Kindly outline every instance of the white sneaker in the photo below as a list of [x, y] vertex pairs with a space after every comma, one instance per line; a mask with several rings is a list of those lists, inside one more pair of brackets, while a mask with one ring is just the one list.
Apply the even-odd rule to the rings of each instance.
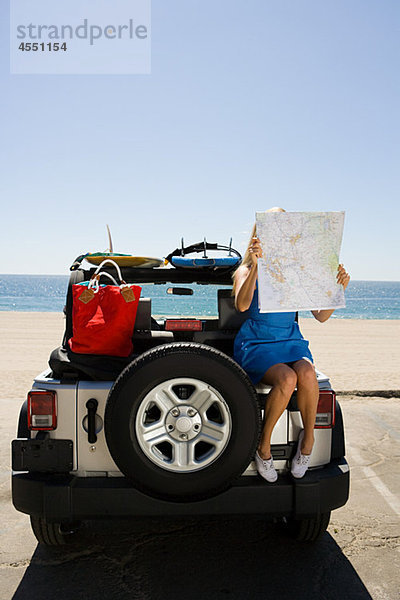
[[262, 459], [259, 455], [257, 451], [255, 455], [255, 459], [256, 467], [258, 472], [264, 479], [270, 483], [276, 482], [278, 475], [274, 467], [272, 455], [270, 459]]
[[304, 435], [304, 430], [302, 430], [299, 435], [298, 442], [297, 451], [292, 461], [291, 466], [291, 474], [296, 478], [302, 478], [305, 474], [308, 468], [311, 456], [312, 455], [305, 455], [301, 453], [301, 447]]

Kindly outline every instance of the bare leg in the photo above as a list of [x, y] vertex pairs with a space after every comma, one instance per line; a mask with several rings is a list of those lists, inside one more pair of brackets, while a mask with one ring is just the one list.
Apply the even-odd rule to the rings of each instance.
[[265, 406], [264, 421], [263, 429], [258, 448], [258, 453], [262, 459], [268, 459], [272, 456], [270, 447], [272, 431], [278, 420], [286, 408], [297, 383], [297, 374], [292, 368], [282, 363], [270, 367], [263, 377], [262, 382], [272, 386], [272, 388], [268, 395]]
[[314, 368], [312, 364], [306, 360], [303, 359], [295, 362], [292, 366], [297, 375], [297, 404], [301, 414], [304, 428], [304, 436], [302, 444], [301, 453], [305, 455], [311, 454], [314, 442], [314, 428], [316, 417], [317, 408], [319, 396], [319, 388]]

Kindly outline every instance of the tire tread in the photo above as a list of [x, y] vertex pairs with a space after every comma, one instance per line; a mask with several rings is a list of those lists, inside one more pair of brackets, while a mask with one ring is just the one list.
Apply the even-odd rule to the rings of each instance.
[[288, 523], [289, 531], [292, 537], [298, 541], [303, 542], [313, 542], [323, 535], [329, 524], [331, 513], [330, 511], [328, 512], [319, 514], [312, 518], [306, 518], [297, 520], [291, 519]]
[[66, 537], [60, 532], [60, 523], [49, 523], [41, 517], [31, 516], [30, 515], [31, 526], [34, 534], [39, 543], [43, 545], [50, 546], [58, 546], [66, 544]]

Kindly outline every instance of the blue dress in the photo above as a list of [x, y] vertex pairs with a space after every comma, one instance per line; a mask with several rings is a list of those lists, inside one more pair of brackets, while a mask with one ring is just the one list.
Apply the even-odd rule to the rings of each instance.
[[248, 374], [253, 384], [259, 383], [267, 370], [272, 366], [279, 363], [290, 363], [305, 358], [313, 362], [313, 358], [309, 349], [309, 343], [302, 336], [298, 324], [295, 320], [296, 312], [270, 313], [260, 313], [258, 306], [258, 287], [257, 284], [249, 310], [249, 316], [243, 323], [235, 339], [234, 346], [234, 358]]

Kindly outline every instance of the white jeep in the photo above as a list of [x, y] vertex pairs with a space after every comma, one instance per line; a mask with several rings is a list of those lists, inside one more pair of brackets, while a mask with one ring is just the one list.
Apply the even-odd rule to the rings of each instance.
[[[12, 495], [15, 508], [30, 515], [33, 530], [39, 542], [48, 545], [60, 545], [73, 538], [79, 524], [89, 519], [155, 516], [169, 518], [214, 515], [253, 515], [282, 520], [298, 540], [313, 541], [326, 530], [332, 510], [346, 504], [349, 491], [349, 468], [345, 458], [344, 433], [340, 407], [327, 377], [317, 371], [320, 394], [315, 430], [315, 442], [310, 467], [303, 479], [297, 480], [290, 475], [288, 465], [295, 451], [302, 424], [296, 401], [296, 390], [273, 432], [272, 452], [279, 475], [277, 482], [270, 485], [258, 476], [253, 460], [269, 388], [264, 385], [253, 386], [246, 374], [232, 358], [234, 338], [246, 314], [235, 311], [230, 289], [231, 269], [124, 268], [124, 280], [134, 284], [175, 285], [169, 292], [179, 313], [179, 295], [199, 293], [200, 284], [214, 289], [218, 307], [218, 317], [196, 318], [195, 314], [182, 316], [152, 315], [152, 298], [140, 298], [133, 339], [134, 354], [126, 359], [111, 357], [73, 354], [67, 343], [72, 334], [72, 285], [90, 278], [94, 269], [81, 267], [72, 272], [66, 306], [66, 332], [62, 346], [52, 352], [49, 362], [50, 368], [37, 377], [21, 410], [17, 438], [12, 443]], [[165, 287], [154, 287], [158, 293]]]

